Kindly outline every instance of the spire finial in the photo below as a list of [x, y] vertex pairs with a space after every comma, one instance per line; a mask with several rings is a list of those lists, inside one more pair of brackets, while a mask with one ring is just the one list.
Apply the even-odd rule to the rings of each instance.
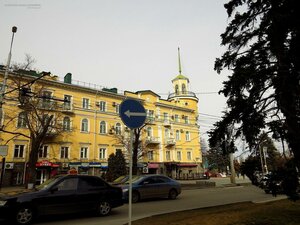
[[179, 74], [180, 76], [182, 71], [181, 68], [180, 53], [180, 49], [178, 46], [178, 56], [179, 70]]

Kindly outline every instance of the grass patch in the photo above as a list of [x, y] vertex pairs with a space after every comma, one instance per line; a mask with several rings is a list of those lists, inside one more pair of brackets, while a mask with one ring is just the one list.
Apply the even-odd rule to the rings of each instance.
[[209, 225], [300, 225], [300, 201], [296, 202], [293, 202], [289, 200], [281, 200], [265, 203], [260, 203], [256, 204], [250, 202], [233, 204], [199, 209], [179, 212], [160, 215], [146, 218], [132, 222], [133, 225]]

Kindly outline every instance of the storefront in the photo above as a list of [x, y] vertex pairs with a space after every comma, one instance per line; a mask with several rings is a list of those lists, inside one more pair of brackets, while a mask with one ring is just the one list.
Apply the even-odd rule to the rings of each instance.
[[59, 164], [53, 163], [47, 160], [43, 160], [41, 161], [36, 163], [36, 170], [37, 174], [36, 178], [36, 184], [38, 185], [43, 183], [48, 179], [53, 176], [55, 176], [58, 172], [58, 170]]

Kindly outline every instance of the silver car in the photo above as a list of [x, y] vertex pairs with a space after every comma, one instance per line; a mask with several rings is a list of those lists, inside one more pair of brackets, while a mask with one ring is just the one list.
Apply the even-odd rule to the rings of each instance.
[[[163, 175], [151, 174], [153, 175], [145, 175], [137, 176], [132, 179], [132, 202], [134, 203], [139, 201], [143, 199], [158, 198], [163, 198], [176, 199], [181, 192], [181, 184], [175, 180]], [[128, 202], [129, 194], [129, 180], [124, 185], [120, 185], [123, 191], [123, 199]]]

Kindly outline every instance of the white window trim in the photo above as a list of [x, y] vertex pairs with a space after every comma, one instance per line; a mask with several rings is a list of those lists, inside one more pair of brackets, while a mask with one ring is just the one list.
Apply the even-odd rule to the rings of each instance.
[[[79, 159], [89, 159], [89, 147], [87, 146], [80, 146], [79, 153]], [[87, 150], [87, 154], [86, 152], [87, 157], [86, 158], [82, 158], [81, 156], [81, 152], [82, 148], [86, 148]]]
[[[81, 118], [80, 131], [82, 133], [89, 133], [90, 129], [90, 122], [88, 118], [83, 118], [82, 120]], [[82, 128], [82, 123], [84, 119], [86, 119], [88, 124], [87, 125], [87, 131], [83, 131]]]

